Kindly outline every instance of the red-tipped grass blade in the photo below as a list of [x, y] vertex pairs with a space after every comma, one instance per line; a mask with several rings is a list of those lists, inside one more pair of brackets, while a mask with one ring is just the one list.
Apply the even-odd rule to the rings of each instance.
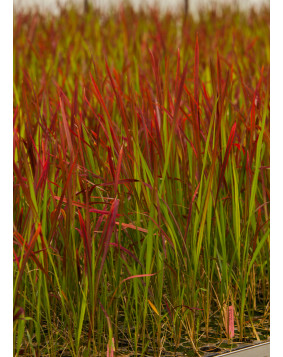
[[91, 252], [89, 240], [87, 233], [85, 222], [79, 210], [78, 212], [80, 225], [81, 229], [79, 232], [83, 240], [85, 253], [85, 269], [87, 272], [87, 264], [88, 264], [90, 268], [91, 264]]
[[108, 251], [110, 242], [114, 227], [115, 227], [115, 221], [118, 211], [119, 204], [119, 200], [118, 199], [114, 199], [114, 200], [111, 207], [109, 216], [106, 222], [105, 226], [101, 240], [100, 245], [98, 257], [102, 256], [100, 265], [96, 280], [96, 286], [95, 290], [96, 294], [95, 295], [97, 294], [99, 284], [101, 275]]
[[236, 130], [236, 122], [235, 122], [232, 127], [229, 137], [226, 149], [223, 163], [221, 169], [220, 173], [218, 186], [217, 191], [215, 203], [217, 200], [218, 196], [221, 185], [223, 181], [225, 172], [229, 157], [230, 152], [233, 145], [233, 142]]
[[119, 153], [119, 154], [117, 166], [115, 175], [114, 188], [114, 193], [116, 196], [117, 192], [119, 179], [121, 168], [123, 153], [123, 146], [122, 145]]

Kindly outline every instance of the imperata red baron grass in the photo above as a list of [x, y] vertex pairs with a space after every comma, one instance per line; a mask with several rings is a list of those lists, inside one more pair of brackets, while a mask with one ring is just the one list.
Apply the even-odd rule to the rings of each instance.
[[242, 12], [224, 6], [219, 13], [213, 10], [200, 12], [198, 20], [180, 13], [161, 13], [156, 9], [136, 10], [126, 5], [107, 14], [91, 7], [83, 16], [75, 8], [63, 9], [58, 17], [31, 13], [14, 13], [14, 20], [14, 352], [15, 356], [52, 356], [145, 355], [156, 356], [176, 351], [191, 355], [200, 355], [202, 346], [210, 342], [221, 348], [232, 346], [235, 341], [266, 340], [269, 335], [269, 202], [270, 198], [269, 181], [269, 10]]

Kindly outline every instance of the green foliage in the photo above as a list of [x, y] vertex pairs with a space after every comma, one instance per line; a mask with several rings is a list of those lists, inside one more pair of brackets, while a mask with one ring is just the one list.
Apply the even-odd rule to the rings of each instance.
[[[228, 337], [226, 312], [229, 305], [234, 305], [236, 338], [267, 338], [257, 330], [269, 323], [269, 54], [269, 9], [244, 13], [223, 6], [221, 15], [214, 11], [201, 11], [198, 22], [188, 14], [161, 14], [155, 9], [134, 11], [129, 5], [107, 14], [91, 8], [83, 15], [73, 9], [63, 9], [58, 17], [19, 13], [14, 18], [14, 343], [15, 354], [60, 356], [66, 353], [73, 356], [96, 355], [103, 352], [110, 356], [125, 349], [136, 354], [158, 355], [170, 340], [176, 348], [187, 339], [195, 354], [204, 341]], [[265, 309], [259, 327], [254, 321], [261, 310]]]

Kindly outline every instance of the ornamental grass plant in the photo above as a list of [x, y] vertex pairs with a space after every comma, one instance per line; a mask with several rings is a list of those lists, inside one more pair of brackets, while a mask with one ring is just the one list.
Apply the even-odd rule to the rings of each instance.
[[[43, 15], [38, 12], [14, 12], [14, 113], [13, 122], [14, 166], [14, 356], [111, 356], [115, 355], [162, 356], [166, 352], [182, 351], [188, 355], [201, 355], [201, 346], [209, 343], [232, 345], [235, 341], [266, 340], [269, 335], [269, 251], [270, 241], [269, 218], [270, 183], [269, 174], [270, 148], [269, 85], [269, 9], [242, 11], [228, 7], [200, 11], [198, 19], [182, 13], [162, 13], [156, 8], [135, 10], [127, 4], [106, 14], [91, 6], [84, 15], [74, 8], [62, 8], [59, 16]], [[233, 306], [235, 335], [231, 335], [226, 309]]]

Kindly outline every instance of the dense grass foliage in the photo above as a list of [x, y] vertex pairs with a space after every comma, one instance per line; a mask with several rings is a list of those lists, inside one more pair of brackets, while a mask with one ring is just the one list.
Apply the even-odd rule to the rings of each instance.
[[227, 315], [228, 307], [233, 306], [235, 318], [235, 340], [255, 339], [264, 341], [269, 333], [269, 108], [269, 9], [246, 13], [223, 7], [221, 13], [214, 11], [201, 12], [198, 22], [190, 16], [167, 13], [162, 15], [156, 10], [134, 12], [133, 8], [125, 6], [107, 15], [91, 8], [84, 16], [73, 9], [63, 9], [59, 17], [43, 16], [38, 13], [17, 13], [14, 17], [14, 345], [15, 355], [48, 356], [89, 356], [127, 352], [158, 357], [163, 350], [177, 349], [186, 342], [187, 350], [197, 355], [203, 343], [225, 339], [231, 342]]

